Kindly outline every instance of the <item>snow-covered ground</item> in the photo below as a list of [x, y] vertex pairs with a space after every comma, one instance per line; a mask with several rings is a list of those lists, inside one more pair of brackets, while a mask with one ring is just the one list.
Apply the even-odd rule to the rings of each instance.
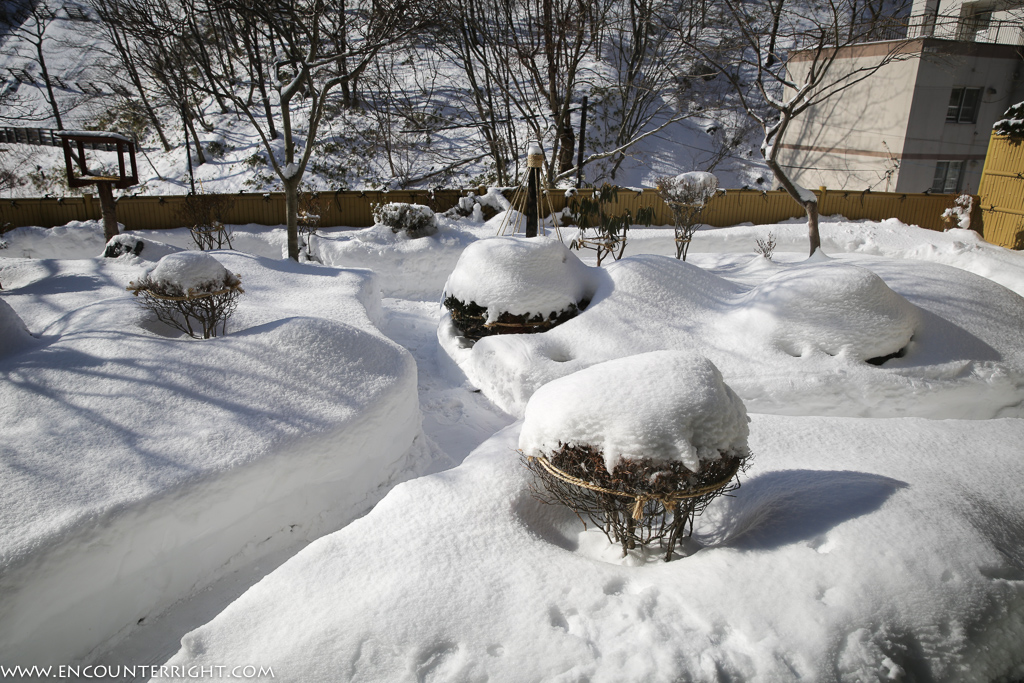
[[[686, 262], [675, 261], [671, 229], [634, 230], [624, 260], [584, 275], [596, 283], [593, 302], [578, 317], [542, 335], [487, 337], [471, 349], [455, 343], [437, 301], [464, 248], [496, 233], [496, 222], [444, 221], [437, 235], [412, 242], [377, 229], [327, 231], [314, 247], [325, 265], [281, 261], [283, 230], [236, 226], [236, 252], [214, 252], [246, 289], [225, 337], [203, 341], [178, 338], [147, 320], [124, 286], [162, 256], [189, 245], [186, 230], [146, 234], [142, 258], [99, 259], [103, 233], [96, 224], [12, 231], [0, 262], [3, 345], [4, 505], [0, 660], [23, 663], [93, 661], [115, 666], [164, 662], [188, 630], [169, 666], [272, 666], [276, 680], [614, 681], [629, 680], [1013, 680], [1024, 677], [1024, 498], [1016, 485], [1024, 475], [1024, 256], [985, 244], [969, 231], [931, 232], [893, 222], [852, 222], [836, 217], [821, 222], [825, 258], [806, 259], [806, 228], [802, 223], [700, 230]], [[636, 551], [625, 557], [570, 512], [535, 501], [518, 453], [521, 412], [544, 383], [600, 362], [661, 349], [695, 352], [708, 357], [747, 406], [752, 464], [733, 497], [717, 500], [697, 522], [689, 556], [665, 564]], [[754, 255], [754, 239], [771, 231], [779, 244], [772, 262]], [[244, 587], [320, 533], [321, 537], [242, 593]], [[863, 358], [903, 352], [875, 367]], [[383, 496], [368, 515], [346, 523]]]

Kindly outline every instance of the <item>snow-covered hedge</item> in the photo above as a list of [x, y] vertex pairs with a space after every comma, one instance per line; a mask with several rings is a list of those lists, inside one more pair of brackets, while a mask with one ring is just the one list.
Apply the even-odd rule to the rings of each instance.
[[[465, 249], [444, 287], [443, 298], [455, 324], [468, 337], [472, 338], [500, 332], [503, 325], [511, 325], [514, 331], [521, 332], [534, 323], [564, 321], [586, 306], [593, 293], [592, 277], [587, 266], [557, 239], [549, 237], [501, 237], [474, 242]], [[496, 325], [488, 329], [483, 325]]]
[[129, 254], [137, 256], [140, 255], [145, 245], [144, 241], [137, 237], [125, 234], [118, 234], [108, 241], [103, 252], [103, 256], [107, 258], [115, 258]]
[[818, 352], [859, 360], [880, 362], [883, 358], [900, 353], [910, 341], [920, 320], [919, 310], [903, 297], [891, 290], [878, 275], [864, 268], [827, 261], [792, 267], [768, 278], [749, 293], [730, 317], [734, 333], [748, 339], [758, 339], [796, 358]]
[[703, 206], [712, 197], [717, 193], [719, 186], [718, 178], [710, 172], [693, 171], [680, 174], [674, 177], [663, 178], [658, 181], [658, 190], [660, 195], [666, 202], [687, 205]]
[[438, 224], [436, 216], [430, 207], [415, 204], [399, 203], [388, 203], [374, 207], [373, 214], [376, 223], [388, 226], [395, 233], [402, 233], [411, 238], [427, 237], [436, 233], [438, 229]]
[[954, 206], [947, 209], [942, 213], [942, 217], [947, 224], [947, 229], [953, 228], [970, 229], [971, 225], [971, 213], [973, 206], [973, 197], [968, 194], [961, 194], [954, 201]]
[[158, 320], [195, 338], [207, 339], [217, 336], [218, 330], [225, 334], [227, 320], [234, 313], [239, 295], [245, 291], [241, 289], [239, 276], [228, 271], [218, 260], [204, 252], [184, 251], [165, 256], [139, 279], [130, 283], [128, 289], [141, 298], [141, 303], [156, 316]]
[[611, 472], [623, 461], [646, 459], [664, 462], [680, 462], [693, 472], [699, 471], [704, 463], [719, 459], [723, 453], [746, 454], [748, 431], [746, 410], [740, 398], [726, 385], [720, 372], [709, 360], [700, 355], [674, 350], [665, 350], [636, 355], [597, 364], [544, 385], [531, 398], [527, 406], [519, 446], [525, 455], [534, 456], [557, 450], [564, 445], [593, 447], [603, 454], [607, 471]]

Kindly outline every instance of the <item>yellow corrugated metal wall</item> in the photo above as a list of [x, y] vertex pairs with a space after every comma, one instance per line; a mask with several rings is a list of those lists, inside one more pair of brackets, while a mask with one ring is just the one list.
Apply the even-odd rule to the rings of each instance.
[[1024, 249], [1024, 142], [992, 133], [978, 194], [983, 218], [983, 237], [989, 242], [1012, 249]]

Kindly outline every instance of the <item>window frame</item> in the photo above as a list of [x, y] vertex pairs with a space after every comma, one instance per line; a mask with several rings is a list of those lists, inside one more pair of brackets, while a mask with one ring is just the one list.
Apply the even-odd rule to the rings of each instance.
[[[951, 89], [949, 102], [947, 106], [946, 123], [966, 123], [973, 124], [977, 122], [982, 98], [983, 87], [960, 87]], [[973, 97], [968, 97], [969, 93]]]
[[[958, 194], [961, 192], [966, 164], [964, 160], [940, 160], [936, 162], [933, 178], [933, 181], [929, 191], [933, 193], [946, 194]], [[955, 169], [956, 176], [952, 188], [950, 188], [950, 169]]]

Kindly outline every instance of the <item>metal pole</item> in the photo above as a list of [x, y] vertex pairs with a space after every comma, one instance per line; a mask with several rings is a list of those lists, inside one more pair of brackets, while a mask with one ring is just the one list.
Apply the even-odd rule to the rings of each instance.
[[588, 99], [587, 95], [582, 97], [582, 106], [580, 126], [580, 131], [578, 143], [577, 175], [576, 184], [577, 189], [582, 187], [583, 177], [583, 165], [586, 130]]
[[538, 233], [539, 204], [540, 186], [540, 174], [542, 170], [544, 159], [544, 154], [539, 142], [531, 142], [528, 147], [527, 158], [527, 194], [525, 211], [526, 225], [525, 237], [536, 237]]

